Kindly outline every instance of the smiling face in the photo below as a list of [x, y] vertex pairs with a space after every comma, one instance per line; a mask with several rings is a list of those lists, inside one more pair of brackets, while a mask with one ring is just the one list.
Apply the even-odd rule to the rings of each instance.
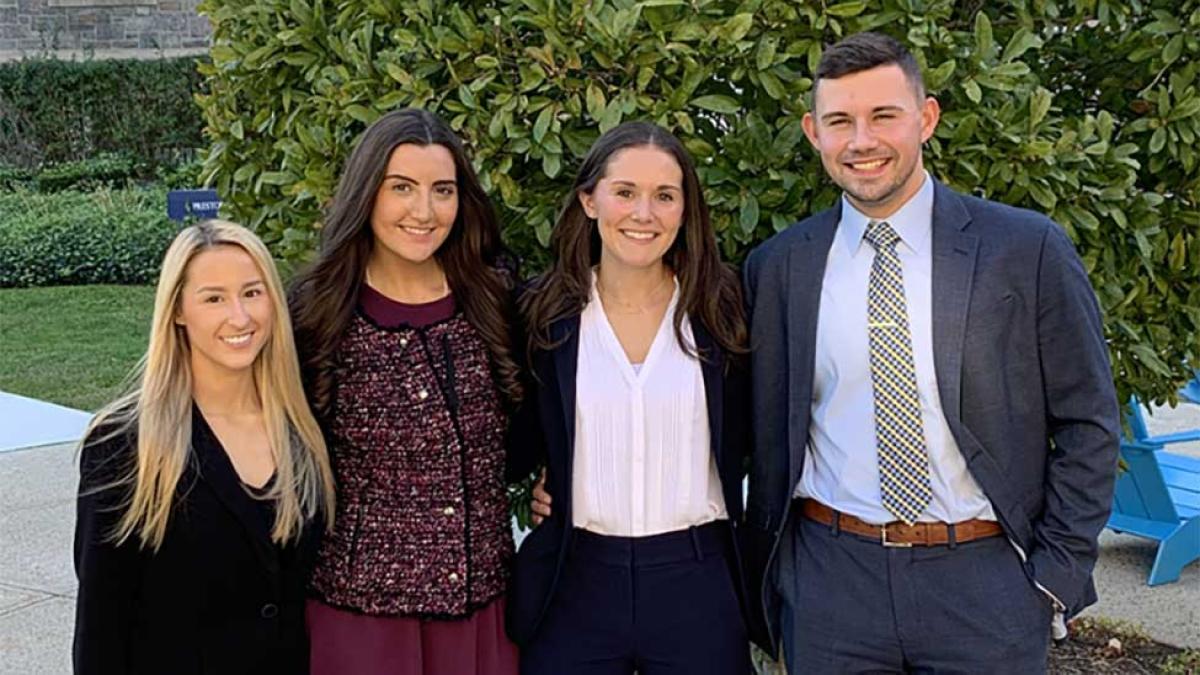
[[249, 369], [271, 336], [274, 323], [274, 309], [267, 292], [262, 273], [250, 255], [238, 245], [219, 245], [196, 254], [188, 264], [180, 293], [175, 323], [184, 328], [190, 348], [193, 373], [200, 377], [212, 372], [239, 373]]
[[940, 114], [936, 100], [919, 94], [898, 65], [888, 64], [831, 79], [818, 79], [813, 111], [804, 115], [803, 126], [810, 142], [818, 150], [827, 173], [860, 211], [873, 218], [889, 217], [918, 191], [923, 181], [922, 144], [932, 136]]
[[384, 176], [376, 194], [370, 220], [375, 243], [371, 254], [372, 261], [387, 266], [417, 267], [430, 262], [432, 257], [448, 236], [458, 213], [459, 201], [455, 162], [450, 150], [441, 145], [401, 144], [391, 153]]
[[604, 174], [590, 194], [582, 192], [577, 196], [588, 217], [596, 220], [601, 241], [600, 265], [615, 267], [643, 268], [661, 265], [665, 254], [674, 242], [682, 224], [684, 211], [683, 171], [671, 154], [655, 146], [646, 145], [626, 148], [615, 153], [609, 158]]

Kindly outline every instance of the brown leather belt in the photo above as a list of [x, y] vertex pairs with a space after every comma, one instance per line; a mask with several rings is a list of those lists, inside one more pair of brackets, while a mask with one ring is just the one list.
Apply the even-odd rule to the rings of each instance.
[[919, 522], [909, 526], [897, 520], [883, 525], [868, 523], [848, 514], [841, 513], [819, 502], [805, 498], [801, 503], [801, 512], [804, 517], [824, 525], [832, 526], [836, 518], [839, 530], [862, 536], [876, 539], [884, 546], [900, 547], [946, 545], [951, 542], [949, 529], [953, 528], [953, 539], [955, 543], [963, 543], [984, 538], [1001, 535], [1003, 531], [999, 524], [993, 521], [974, 519], [949, 525], [941, 522]]

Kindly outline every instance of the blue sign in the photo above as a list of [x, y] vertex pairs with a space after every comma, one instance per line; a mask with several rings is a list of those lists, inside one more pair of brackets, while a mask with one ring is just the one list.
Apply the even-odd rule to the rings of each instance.
[[169, 218], [176, 221], [182, 221], [189, 217], [201, 219], [216, 218], [221, 202], [215, 190], [209, 189], [198, 189], [196, 190], [170, 190], [167, 195], [167, 210]]

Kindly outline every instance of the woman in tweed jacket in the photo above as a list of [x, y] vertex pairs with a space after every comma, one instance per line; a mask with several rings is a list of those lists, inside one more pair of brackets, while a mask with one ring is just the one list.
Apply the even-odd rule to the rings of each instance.
[[385, 672], [418, 675], [503, 675], [516, 672], [516, 649], [503, 634], [503, 598], [512, 546], [506, 491], [504, 437], [508, 411], [521, 394], [510, 338], [512, 273], [491, 206], [456, 136], [439, 118], [423, 110], [409, 109], [386, 114], [369, 127], [347, 162], [323, 227], [319, 256], [295, 282], [291, 303], [308, 395], [329, 440], [338, 491], [335, 527], [322, 544], [312, 579], [308, 613], [313, 673]]

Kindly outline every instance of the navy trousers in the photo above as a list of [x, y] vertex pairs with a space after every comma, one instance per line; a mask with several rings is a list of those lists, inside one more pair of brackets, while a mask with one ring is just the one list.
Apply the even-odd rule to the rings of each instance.
[[811, 521], [797, 512], [796, 535], [790, 543], [795, 572], [778, 581], [786, 598], [782, 626], [784, 649], [790, 675], [837, 673], [1044, 673], [1048, 655], [1052, 601], [1028, 579], [1016, 549], [1002, 535], [949, 546], [884, 547], [877, 539], [868, 539]]
[[637, 538], [603, 536], [576, 529], [572, 549], [556, 594], [536, 636], [521, 650], [521, 672], [525, 675], [673, 675], [747, 675], [750, 671], [748, 637], [730, 567], [731, 533], [724, 521], [676, 532]]

